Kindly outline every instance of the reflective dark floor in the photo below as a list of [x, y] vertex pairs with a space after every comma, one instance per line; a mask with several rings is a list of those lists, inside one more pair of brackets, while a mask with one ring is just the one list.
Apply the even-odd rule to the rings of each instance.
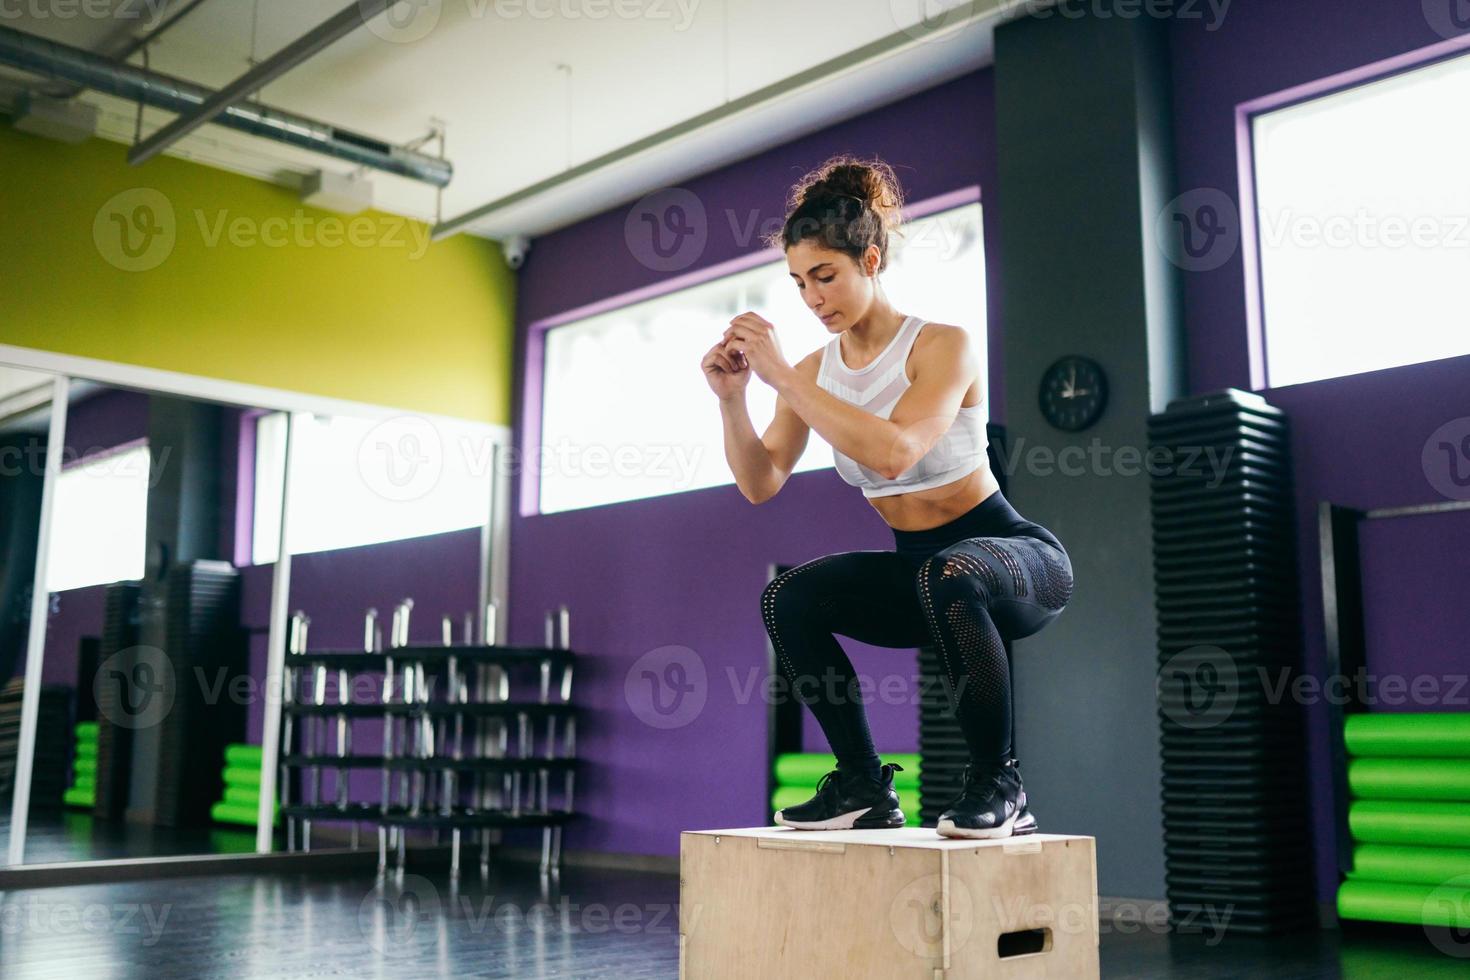
[[[183, 855], [248, 853], [256, 850], [254, 829], [221, 825], [198, 828], [168, 828], [101, 820], [83, 810], [33, 810], [28, 821], [25, 849], [25, 864], [31, 864]], [[0, 841], [8, 841], [8, 809], [5, 820], [0, 820]], [[284, 850], [284, 831], [277, 830], [277, 839]]]
[[[469, 873], [457, 888], [443, 869], [380, 881], [373, 875], [230, 876], [10, 891], [0, 896], [0, 975], [7, 980], [146, 977], [150, 980], [291, 977], [677, 978], [678, 882], [674, 876], [570, 867], [544, 888], [534, 865], [506, 862], [493, 867], [487, 880]], [[1103, 927], [1102, 976], [1110, 978], [1416, 978], [1470, 977], [1470, 945], [1438, 950], [1420, 930], [1373, 927], [1343, 935], [1335, 930], [1274, 939], [1183, 935]]]

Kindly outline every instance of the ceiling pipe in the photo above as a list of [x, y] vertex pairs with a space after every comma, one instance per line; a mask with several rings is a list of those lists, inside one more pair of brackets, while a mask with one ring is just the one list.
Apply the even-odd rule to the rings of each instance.
[[137, 166], [149, 160], [194, 131], [210, 122], [230, 106], [285, 74], [344, 37], [354, 32], [399, 0], [355, 0], [335, 15], [209, 96], [202, 104], [182, 113], [174, 120], [131, 148], [128, 155], [129, 163]]
[[[91, 49], [97, 54], [111, 58], [119, 62], [126, 62], [135, 54], [171, 28], [206, 0], [193, 0], [182, 10], [169, 14], [170, 8], [177, 4], [178, 0], [157, 0], [159, 6], [150, 12], [155, 19], [169, 17], [149, 34], [140, 36], [135, 34], [136, 24], [126, 24]], [[60, 100], [70, 100], [85, 91], [85, 87], [69, 84], [48, 89], [42, 93], [48, 97]]]
[[[179, 114], [191, 112], [215, 94], [213, 90], [174, 77], [122, 63], [79, 49], [0, 26], [0, 64], [53, 79], [72, 82], [96, 91]], [[451, 162], [254, 102], [236, 102], [213, 119], [215, 124], [440, 187], [448, 186], [454, 174]]]

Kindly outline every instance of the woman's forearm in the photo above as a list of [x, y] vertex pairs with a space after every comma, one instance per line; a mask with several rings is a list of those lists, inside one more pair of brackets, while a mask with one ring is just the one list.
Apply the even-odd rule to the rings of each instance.
[[749, 416], [743, 392], [736, 397], [719, 400], [723, 423], [725, 456], [740, 490], [751, 502], [759, 504], [780, 490], [780, 475], [765, 446], [755, 431]]
[[841, 399], [824, 390], [815, 382], [793, 370], [781, 377], [775, 387], [780, 395], [805, 422], [839, 452], [888, 478], [894, 478], [909, 468], [911, 451], [908, 437], [897, 425]]

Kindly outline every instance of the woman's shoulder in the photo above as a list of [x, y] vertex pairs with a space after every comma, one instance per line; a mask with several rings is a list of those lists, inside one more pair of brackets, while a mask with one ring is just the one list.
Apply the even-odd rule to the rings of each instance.
[[926, 321], [921, 326], [913, 341], [913, 353], [922, 359], [950, 359], [972, 355], [970, 332], [963, 327], [934, 321]]
[[969, 331], [960, 326], [934, 321], [923, 321], [915, 338], [915, 344], [953, 343], [969, 338]]
[[[937, 322], [925, 322], [915, 338], [907, 367], [911, 381], [916, 380], [921, 372], [928, 370], [943, 372], [954, 362], [965, 362], [978, 378], [980, 362], [969, 331], [959, 326]], [[978, 410], [982, 403], [978, 401], [973, 405], [961, 407], [961, 411]]]

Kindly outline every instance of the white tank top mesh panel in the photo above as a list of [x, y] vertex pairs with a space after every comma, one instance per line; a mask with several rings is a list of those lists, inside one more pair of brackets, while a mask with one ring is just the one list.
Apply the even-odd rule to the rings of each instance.
[[[891, 481], [833, 448], [837, 472], [846, 483], [860, 487], [865, 497], [878, 497], [932, 488], [960, 479], [977, 469], [985, 459], [988, 442], [982, 404], [960, 408], [950, 428], [918, 462]], [[838, 336], [833, 338], [823, 350], [818, 377], [818, 386], [836, 396], [882, 418], [889, 418], [894, 407], [910, 384], [905, 368], [910, 350], [925, 321], [909, 315], [887, 347], [873, 362], [858, 370], [849, 369], [842, 360]]]

